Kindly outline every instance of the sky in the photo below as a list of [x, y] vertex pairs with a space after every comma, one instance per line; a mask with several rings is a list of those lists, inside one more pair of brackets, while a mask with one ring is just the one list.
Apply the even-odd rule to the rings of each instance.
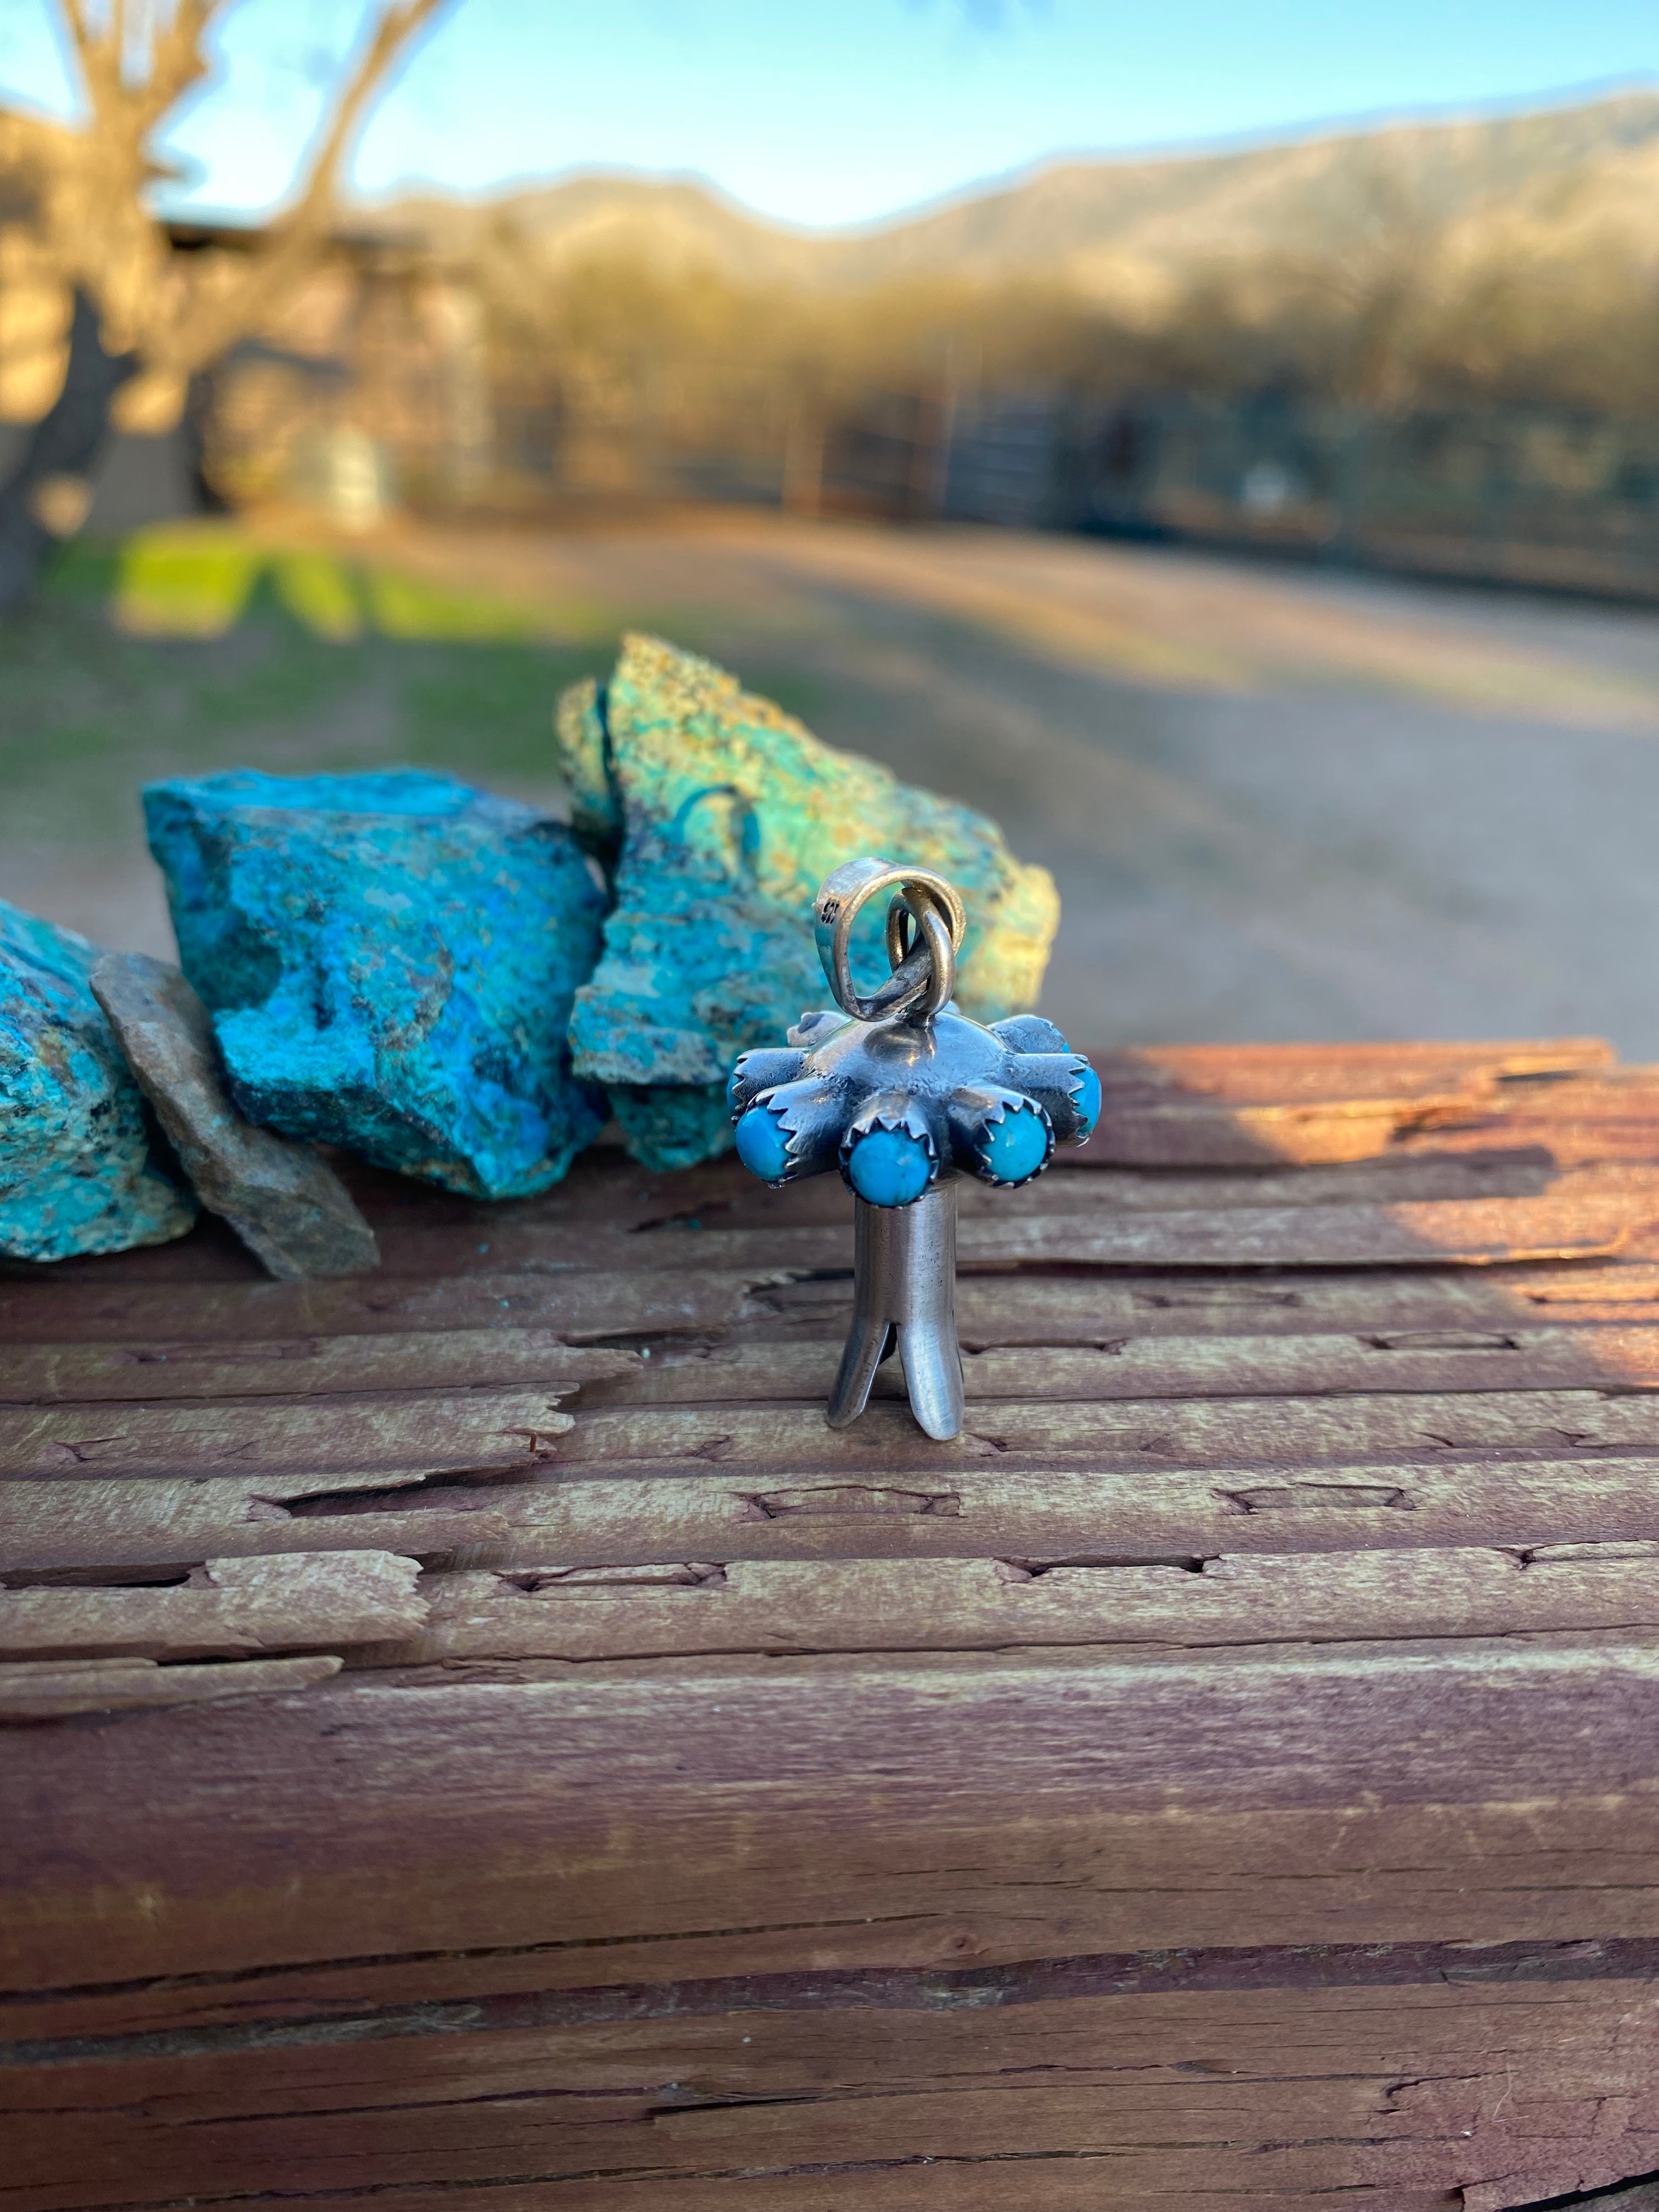
[[[416, 181], [469, 191], [595, 167], [700, 176], [769, 217], [813, 228], [864, 223], [1051, 158], [1278, 135], [1332, 121], [1544, 100], [1659, 79], [1659, 3], [1638, 0], [452, 0], [362, 131], [348, 179], [358, 194], [380, 197]], [[183, 114], [166, 144], [190, 167], [167, 205], [252, 215], [280, 202], [328, 83], [366, 21], [368, 0], [238, 0], [223, 18], [217, 80]], [[76, 95], [56, 32], [54, 0], [0, 0], [0, 99], [73, 115]]]

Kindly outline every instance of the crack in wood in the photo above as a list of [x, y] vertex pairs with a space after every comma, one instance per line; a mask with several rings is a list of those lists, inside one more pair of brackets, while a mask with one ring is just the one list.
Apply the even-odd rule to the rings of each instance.
[[[1296, 1945], [1107, 1954], [953, 1969], [848, 1969], [497, 1994], [382, 2008], [356, 2014], [279, 2015], [216, 2027], [55, 2040], [0, 2040], [0, 2069], [164, 2058], [665, 2019], [832, 2012], [943, 2014], [1053, 2004], [1067, 2000], [1172, 1993], [1298, 1991], [1561, 1984], [1659, 1978], [1659, 1936], [1550, 1943]], [[272, 1968], [192, 1980], [203, 1988], [256, 1990], [290, 1970]], [[598, 1945], [405, 1956], [507, 1960], [640, 1939], [609, 1939]], [[332, 1963], [361, 1967], [398, 1961], [379, 1958]], [[1386, 2087], [1391, 2096], [1417, 2085], [1409, 2076]], [[792, 1932], [799, 1923], [762, 1924], [761, 1932]], [[109, 1985], [140, 1992], [144, 1984]]]

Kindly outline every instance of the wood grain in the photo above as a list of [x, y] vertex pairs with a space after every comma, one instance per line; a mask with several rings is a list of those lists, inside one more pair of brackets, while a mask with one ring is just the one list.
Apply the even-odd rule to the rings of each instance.
[[206, 1344], [276, 1340], [316, 1334], [351, 1335], [508, 1325], [546, 1329], [567, 1341], [718, 1327], [733, 1316], [746, 1296], [788, 1272], [763, 1267], [748, 1270], [704, 1269], [690, 1274], [598, 1270], [565, 1275], [480, 1273], [467, 1278], [294, 1284], [243, 1279], [168, 1285], [163, 1307], [153, 1286], [116, 1275], [70, 1274], [48, 1283], [0, 1277], [0, 1344], [152, 1343], [163, 1310], [167, 1336]]
[[511, 1571], [757, 1559], [927, 1558], [1028, 1559], [1053, 1564], [1177, 1561], [1240, 1553], [1433, 1548], [1468, 1544], [1504, 1547], [1659, 1539], [1659, 1458], [1617, 1455], [1596, 1462], [1568, 1456], [1418, 1463], [1388, 1462], [1103, 1472], [991, 1467], [781, 1480], [732, 1473], [609, 1474], [495, 1493], [490, 1503], [510, 1532], [502, 1547], [474, 1561]]
[[[1115, 2205], [1225, 2184], [1243, 2158], [1264, 2189], [1291, 2195], [1347, 2185], [1359, 2202], [1398, 2207], [1396, 2191], [1450, 2173], [1467, 2195], [1523, 2178], [1529, 2190], [1606, 2175], [1659, 2150], [1659, 2114], [1650, 2089], [1656, 2029], [1643, 1981], [1613, 1981], [1603, 1987], [1311, 1989], [1085, 1996], [980, 2008], [795, 2010], [766, 2004], [681, 2019], [610, 2020], [600, 2034], [555, 2022], [482, 2024], [461, 2043], [441, 2028], [258, 2052], [134, 2057], [124, 2069], [132, 2107], [100, 2112], [72, 2147], [13, 2082], [11, 2185], [26, 2212], [127, 2185], [129, 2203], [185, 2190], [199, 2203], [355, 2188], [367, 2155], [394, 2186], [421, 2172], [450, 2190], [514, 2172], [553, 2203], [606, 2203], [595, 2186], [606, 2175], [675, 2204], [679, 2186], [763, 2175], [769, 2185], [854, 2185], [869, 2173], [945, 2172], [894, 2203], [1006, 2203], [1009, 2160], [1036, 2164], [1048, 2204]], [[108, 2067], [66, 2062], [40, 2081], [94, 2106]], [[1460, 2069], [1447, 2055], [1479, 2022], [1491, 2038], [1486, 2063]], [[1525, 2117], [1548, 2098], [1547, 2133]]]
[[[1549, 1319], [1585, 1323], [1659, 1322], [1659, 1277], [1650, 1264], [1586, 1264], [1549, 1270], [1505, 1266], [1487, 1271], [1297, 1271], [1287, 1269], [1184, 1278], [1167, 1272], [965, 1276], [957, 1284], [958, 1328], [965, 1350], [973, 1351], [1003, 1344], [1101, 1346], [1130, 1335], [1364, 1333], [1368, 1336], [1471, 1331], [1501, 1334]], [[724, 1341], [775, 1340], [785, 1336], [829, 1344], [844, 1337], [851, 1310], [850, 1273], [845, 1277], [768, 1285], [752, 1293]]]
[[388, 1271], [354, 1283], [267, 1284], [213, 1224], [167, 1249], [0, 1273], [0, 1710], [11, 1721], [0, 1771], [0, 2194], [20, 2212], [141, 2212], [295, 2200], [331, 2212], [1499, 2212], [1659, 2167], [1659, 1077], [1575, 1040], [1536, 1044], [1163, 1048], [1103, 1055], [1102, 1135], [1025, 1194], [964, 1192], [960, 1298], [969, 1419], [951, 1446], [921, 1438], [886, 1375], [866, 1419], [836, 1436], [821, 1407], [849, 1309], [850, 1202], [836, 1178], [774, 1194], [727, 1160], [664, 1176], [600, 1150], [540, 1197], [496, 1208], [349, 1169]]
[[0, 1589], [0, 1658], [60, 1659], [109, 1656], [158, 1659], [229, 1657], [324, 1647], [333, 1650], [420, 1635], [428, 1607], [416, 1592], [416, 1562], [373, 1549], [320, 1555], [210, 1559], [179, 1584], [90, 1588], [58, 1587]]
[[[143, 1715], [85, 1729], [25, 1731], [9, 1748], [4, 1986], [61, 1986], [89, 1910], [98, 1912], [100, 1982], [409, 1954], [585, 1943], [587, 1978], [606, 1978], [610, 1943], [732, 1930], [793, 1929], [826, 1965], [845, 1923], [866, 1958], [890, 1915], [1022, 1958], [1182, 1942], [1322, 1941], [1344, 1923], [1362, 1940], [1523, 1936], [1538, 1931], [1523, 1862], [1554, 1867], [1547, 1926], [1565, 1936], [1659, 1933], [1659, 1644], [1629, 1639], [1553, 1645], [1513, 1639], [1188, 1656], [894, 1656], [879, 1668], [839, 1657], [572, 1670], [538, 1681], [401, 1680], [366, 1673], [262, 1704], [255, 1729], [229, 1707]], [[1526, 1835], [1522, 1863], [1470, 1850], [1474, 1834]], [[92, 1821], [100, 1838], [94, 1878], [72, 1849]], [[222, 1848], [221, 1809], [235, 1803], [235, 1850]], [[1557, 1746], [1573, 1744], [1571, 1783], [1564, 1785]]]
[[[1659, 1182], [1640, 1170], [1609, 1182], [1593, 1173], [1578, 1186], [1527, 1198], [1126, 1210], [1121, 1213], [1071, 1208], [1051, 1213], [1028, 1208], [966, 1215], [958, 1235], [958, 1263], [966, 1268], [1033, 1265], [1152, 1267], [1368, 1267], [1593, 1257], [1616, 1253], [1642, 1223], [1659, 1213]], [[646, 1234], [526, 1223], [507, 1224], [482, 1248], [466, 1232], [444, 1228], [382, 1235], [384, 1270], [394, 1275], [465, 1274], [482, 1266], [520, 1271], [617, 1268], [627, 1259], [644, 1272], [712, 1269], [728, 1273], [846, 1267], [850, 1261], [850, 1224], [663, 1230]]]
[[1151, 1045], [1092, 1054], [1107, 1094], [1143, 1089], [1271, 1104], [1304, 1098], [1352, 1100], [1379, 1092], [1460, 1090], [1589, 1074], [1602, 1084], [1643, 1073], [1620, 1068], [1611, 1047], [1597, 1037], [1477, 1042], [1427, 1041]]
[[147, 1658], [100, 1658], [0, 1664], [0, 1723], [37, 1722], [88, 1715], [126, 1712], [300, 1691], [320, 1684], [340, 1669], [338, 1657], [319, 1656], [258, 1660], [239, 1664], [163, 1667]]
[[1091, 1401], [981, 1399], [969, 1407], [962, 1436], [942, 1446], [922, 1436], [896, 1399], [880, 1400], [853, 1429], [830, 1431], [817, 1405], [625, 1407], [578, 1413], [556, 1455], [561, 1468], [644, 1462], [670, 1468], [687, 1462], [784, 1474], [835, 1469], [877, 1478], [967, 1468], [988, 1458], [1008, 1456], [1039, 1465], [1176, 1467], [1316, 1462], [1418, 1456], [1501, 1448], [1515, 1455], [1553, 1455], [1565, 1449], [1659, 1450], [1659, 1400], [1646, 1393], [1566, 1390], [1274, 1398]]
[[[393, 1662], [501, 1656], [586, 1661], [716, 1654], [989, 1650], [1146, 1644], [1182, 1649], [1277, 1642], [1497, 1636], [1618, 1626], [1659, 1631], [1659, 1540], [1547, 1547], [1219, 1556], [1176, 1565], [1074, 1566], [979, 1559], [687, 1562], [660, 1569], [555, 1570], [549, 1573], [439, 1572], [422, 1578], [430, 1618], [415, 1642], [380, 1656]], [[0, 1597], [0, 1639], [5, 1636], [5, 1601]]]
[[448, 1474], [527, 1468], [550, 1455], [555, 1439], [572, 1425], [551, 1391], [479, 1391], [453, 1395], [312, 1403], [278, 1399], [188, 1406], [132, 1404], [25, 1408], [0, 1407], [0, 1480], [51, 1479], [65, 1481], [202, 1473], [379, 1470], [416, 1474]]
[[428, 1392], [491, 1385], [534, 1383], [558, 1399], [592, 1380], [622, 1377], [638, 1366], [637, 1354], [568, 1346], [545, 1330], [506, 1328], [393, 1333], [374, 1336], [312, 1337], [221, 1345], [167, 1338], [140, 1344], [14, 1345], [0, 1356], [0, 1403], [95, 1402], [193, 1399], [220, 1401], [249, 1397]]
[[[209, 1559], [375, 1548], [429, 1559], [499, 1553], [509, 1533], [489, 1489], [446, 1488], [442, 1504], [422, 1508], [422, 1477], [376, 1469], [368, 1472], [108, 1480], [86, 1483], [22, 1482], [0, 1484], [0, 1575], [38, 1575], [49, 1571], [191, 1565]], [[354, 1492], [370, 1493], [374, 1510], [313, 1517], [305, 1506], [349, 1499]]]
[[[1250, 1393], [1304, 1396], [1659, 1388], [1659, 1326], [1512, 1326], [1505, 1328], [1375, 1328], [1367, 1332], [1182, 1336], [1128, 1333], [1096, 1344], [993, 1346], [969, 1349], [963, 1362], [969, 1401], [1065, 1400], [1097, 1404], [1123, 1400], [1234, 1397]], [[648, 1362], [629, 1361], [583, 1388], [582, 1407], [815, 1401], [827, 1397], [840, 1353], [835, 1341], [748, 1341], [729, 1339], [721, 1344], [665, 1345]], [[898, 1396], [902, 1382], [891, 1362], [878, 1374], [877, 1395]]]

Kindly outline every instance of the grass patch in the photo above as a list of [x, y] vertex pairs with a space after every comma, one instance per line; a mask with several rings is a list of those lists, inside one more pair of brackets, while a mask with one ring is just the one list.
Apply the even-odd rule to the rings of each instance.
[[156, 778], [240, 764], [290, 775], [408, 763], [449, 769], [473, 781], [523, 785], [555, 780], [550, 722], [556, 696], [568, 682], [606, 665], [615, 630], [586, 641], [543, 635], [534, 611], [477, 590], [456, 592], [321, 552], [265, 549], [228, 526], [190, 526], [143, 533], [121, 545], [76, 544], [64, 550], [35, 609], [0, 632], [0, 787], [6, 794], [5, 842], [97, 843], [131, 836], [137, 786]]

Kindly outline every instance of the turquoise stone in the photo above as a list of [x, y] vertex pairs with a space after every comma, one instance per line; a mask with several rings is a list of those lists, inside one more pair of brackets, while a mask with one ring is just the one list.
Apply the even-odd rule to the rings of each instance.
[[604, 1122], [604, 1093], [574, 1079], [565, 1031], [574, 994], [598, 959], [605, 898], [570, 831], [560, 822], [444, 776], [413, 770], [286, 778], [244, 770], [153, 785], [143, 793], [151, 848], [165, 874], [183, 969], [210, 1012], [233, 1098], [247, 1119], [301, 1141], [325, 1141], [471, 1198], [532, 1195], [555, 1183]]
[[[833, 868], [857, 853], [889, 854], [943, 872], [965, 893], [969, 915], [955, 989], [963, 1008], [988, 1019], [1035, 1002], [1058, 915], [1057, 893], [1046, 871], [1017, 862], [994, 824], [972, 810], [901, 783], [884, 768], [823, 745], [799, 723], [713, 663], [649, 637], [629, 636], [606, 684], [579, 685], [561, 708], [557, 736], [576, 836], [604, 866], [615, 890], [598, 969], [576, 992], [569, 1032], [576, 1077], [605, 1084], [632, 1156], [655, 1170], [714, 1156], [732, 1140], [725, 1101], [726, 1073], [739, 1052], [775, 1043], [823, 990], [811, 925], [816, 887]], [[884, 978], [878, 914], [870, 913], [868, 984]]]
[[1004, 1113], [1000, 1120], [987, 1123], [980, 1155], [986, 1174], [998, 1183], [1017, 1183], [1027, 1180], [1044, 1164], [1049, 1148], [1049, 1133], [1039, 1112], [1030, 1106]]
[[1085, 1141], [1092, 1134], [1099, 1118], [1103, 1101], [1100, 1079], [1094, 1068], [1085, 1064], [1071, 1092], [1071, 1097], [1082, 1125], [1077, 1141]]
[[787, 1135], [778, 1118], [764, 1105], [756, 1104], [743, 1115], [736, 1126], [735, 1144], [741, 1162], [749, 1170], [767, 1182], [776, 1182], [784, 1176], [788, 1164]]
[[905, 1129], [877, 1127], [854, 1140], [848, 1160], [848, 1176], [856, 1194], [872, 1205], [891, 1207], [908, 1205], [922, 1195], [933, 1177], [933, 1164], [926, 1143]]
[[143, 1098], [89, 982], [100, 950], [76, 933], [0, 902], [0, 1256], [46, 1261], [161, 1243], [184, 1234], [193, 1224], [197, 1208], [176, 1164], [153, 1127]]

